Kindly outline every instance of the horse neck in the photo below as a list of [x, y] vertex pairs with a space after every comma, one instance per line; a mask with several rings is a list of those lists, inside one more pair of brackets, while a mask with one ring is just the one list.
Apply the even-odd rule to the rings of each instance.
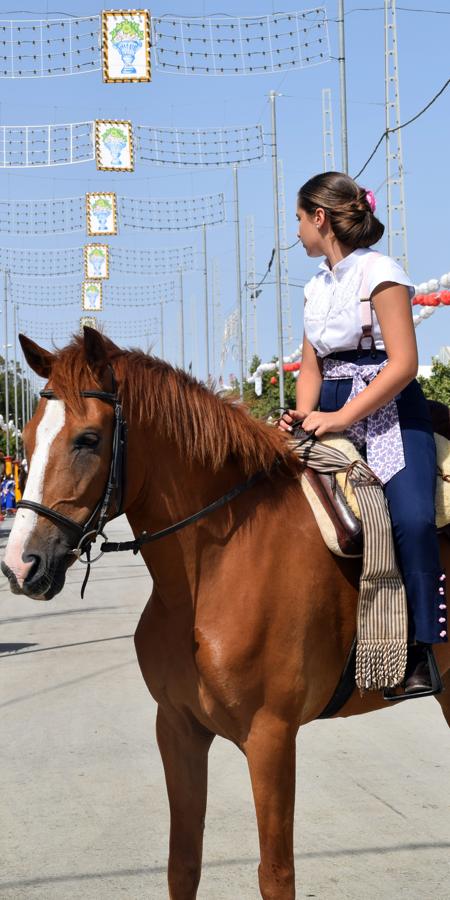
[[[220, 497], [230, 489], [246, 480], [246, 476], [235, 461], [228, 461], [217, 473], [197, 462], [187, 461], [178, 443], [159, 434], [155, 427], [139, 429], [130, 429], [128, 460], [129, 484], [129, 501], [126, 505], [127, 517], [136, 536], [143, 531], [152, 532], [157, 531], [190, 516]], [[193, 524], [175, 534], [143, 548], [142, 554], [158, 587], [172, 584], [182, 570], [187, 571], [198, 550], [199, 530]], [[211, 528], [215, 539], [225, 534], [230, 524], [232, 505], [214, 514], [213, 520], [204, 519], [200, 535], [203, 544]]]

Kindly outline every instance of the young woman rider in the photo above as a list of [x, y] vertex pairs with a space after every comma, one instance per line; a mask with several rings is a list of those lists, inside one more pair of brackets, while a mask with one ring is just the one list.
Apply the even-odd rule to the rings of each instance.
[[[297, 382], [296, 409], [283, 415], [280, 427], [289, 431], [295, 422], [301, 421], [304, 429], [319, 436], [332, 432], [345, 432], [362, 448], [370, 465], [384, 485], [391, 516], [397, 558], [407, 593], [409, 620], [409, 647], [405, 689], [407, 694], [431, 688], [426, 652], [427, 645], [447, 641], [447, 606], [445, 596], [445, 575], [441, 568], [435, 518], [436, 450], [427, 402], [417, 381], [418, 354], [410, 303], [415, 291], [406, 273], [396, 261], [371, 249], [382, 236], [385, 228], [375, 216], [375, 196], [343, 173], [327, 172], [309, 179], [298, 192], [298, 236], [309, 257], [324, 257], [317, 274], [305, 285], [304, 339], [301, 371]], [[361, 303], [363, 295], [371, 299], [371, 303]]]

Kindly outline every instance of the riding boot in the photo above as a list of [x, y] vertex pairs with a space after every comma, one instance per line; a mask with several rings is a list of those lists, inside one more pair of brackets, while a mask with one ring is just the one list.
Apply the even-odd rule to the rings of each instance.
[[408, 647], [408, 657], [405, 678], [405, 694], [431, 690], [432, 686], [431, 679], [431, 675], [428, 663], [427, 653], [428, 645], [419, 641], [416, 644]]

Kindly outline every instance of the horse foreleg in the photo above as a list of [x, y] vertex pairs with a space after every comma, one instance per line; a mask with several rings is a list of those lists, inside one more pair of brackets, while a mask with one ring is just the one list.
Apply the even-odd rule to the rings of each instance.
[[244, 749], [247, 756], [257, 816], [260, 848], [259, 884], [262, 897], [266, 900], [292, 900], [295, 896], [295, 879], [293, 855], [293, 824], [295, 797], [295, 734], [287, 724], [276, 718], [259, 713], [254, 721]]
[[195, 900], [201, 873], [203, 837], [207, 795], [207, 758], [213, 735], [201, 729], [194, 721], [174, 711], [163, 710], [159, 706], [157, 717], [157, 739], [164, 767], [169, 801], [171, 822], [170, 829], [170, 845], [168, 869], [169, 893], [171, 900]]

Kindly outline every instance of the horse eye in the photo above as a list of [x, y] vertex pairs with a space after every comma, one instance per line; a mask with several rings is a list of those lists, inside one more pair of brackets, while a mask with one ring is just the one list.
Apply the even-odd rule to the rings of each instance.
[[97, 433], [93, 432], [86, 432], [77, 436], [74, 443], [76, 449], [87, 448], [94, 449], [98, 446], [100, 439]]

